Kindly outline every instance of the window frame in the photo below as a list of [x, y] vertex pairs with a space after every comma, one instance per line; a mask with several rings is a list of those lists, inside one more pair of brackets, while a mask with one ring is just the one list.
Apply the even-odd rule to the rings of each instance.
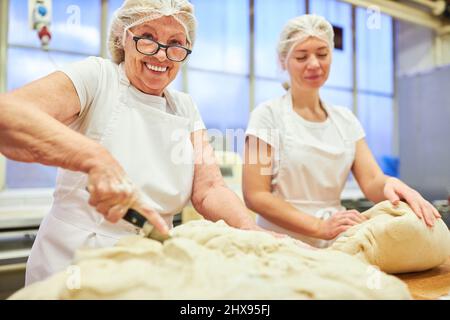
[[[254, 14], [255, 10], [256, 0], [247, 0], [249, 8], [249, 21], [250, 25], [248, 29], [249, 35], [249, 73], [248, 77], [249, 85], [249, 100], [247, 113], [250, 113], [255, 107], [255, 84], [259, 77], [255, 75], [255, 43], [256, 39], [255, 30], [255, 18]], [[9, 47], [17, 47], [14, 45], [9, 46], [8, 35], [8, 21], [10, 0], [5, 0], [0, 2], [1, 9], [0, 24], [0, 35], [2, 40], [0, 44], [0, 64], [6, 67], [0, 69], [0, 93], [6, 92], [7, 85], [6, 81], [7, 77], [7, 53]], [[109, 19], [109, 4], [110, 0], [99, 0], [101, 5], [101, 23], [100, 27], [101, 40], [99, 56], [104, 57], [108, 57], [107, 42]], [[394, 84], [392, 97], [394, 102], [392, 107], [394, 120], [393, 129], [392, 145], [395, 153], [397, 143], [396, 140], [398, 128], [397, 122], [395, 121], [397, 112], [395, 99], [397, 94], [397, 89], [395, 85], [395, 73], [397, 64], [395, 51], [393, 54], [393, 68]], [[6, 158], [0, 154], [0, 196], [6, 187]], [[189, 93], [188, 77], [189, 69], [188, 64], [184, 64], [181, 70], [182, 84], [182, 90]], [[358, 114], [358, 94], [359, 94], [357, 77], [354, 75], [353, 88], [353, 110], [356, 115]], [[355, 34], [355, 14], [352, 14], [352, 34], [354, 39], [353, 46], [357, 46]], [[356, 60], [357, 51], [353, 49], [353, 58], [352, 73], [356, 75], [355, 68], [357, 67]], [[309, 0], [298, 0], [299, 2], [304, 1], [304, 5], [306, 13], [310, 13], [311, 4]], [[395, 50], [395, 28], [396, 20], [392, 16], [393, 30], [392, 39], [394, 52]], [[79, 54], [78, 52], [68, 51], [63, 53]], [[356, 6], [352, 5], [352, 12], [356, 11]], [[339, 2], [346, 3], [346, 1], [338, 0]], [[50, 49], [50, 52], [55, 51], [59, 51]], [[29, 46], [29, 48], [37, 48]], [[26, 48], [28, 46], [21, 46]]]
[[[6, 86], [7, 88], [6, 79], [6, 74], [8, 42], [8, 24], [9, 4], [9, 0], [5, 0], [0, 2], [0, 39], [4, 39], [0, 44], [0, 66], [5, 66], [4, 68], [0, 68], [0, 93], [6, 92]], [[6, 181], [6, 158], [0, 154], [0, 193], [5, 189]]]

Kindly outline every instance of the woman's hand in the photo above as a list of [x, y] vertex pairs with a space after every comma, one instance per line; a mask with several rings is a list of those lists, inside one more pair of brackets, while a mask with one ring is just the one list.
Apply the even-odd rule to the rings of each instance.
[[330, 240], [336, 238], [340, 234], [348, 229], [353, 226], [362, 223], [368, 219], [362, 215], [356, 210], [349, 210], [345, 211], [338, 212], [334, 214], [329, 218], [325, 220], [320, 220], [319, 229], [319, 233], [318, 238], [326, 240]]
[[383, 192], [385, 196], [394, 206], [398, 205], [399, 201], [402, 199], [404, 199], [412, 209], [416, 215], [426, 223], [430, 227], [432, 227], [437, 219], [441, 218], [441, 216], [437, 210], [415, 190], [411, 188], [404, 183], [398, 179], [390, 177], [386, 180]]
[[168, 234], [168, 226], [164, 220], [147, 202], [142, 192], [127, 178], [125, 173], [118, 163], [113, 162], [108, 165], [105, 164], [95, 167], [89, 171], [89, 180], [87, 189], [90, 194], [89, 204], [105, 217], [105, 219], [113, 223], [116, 223], [125, 216], [129, 208], [133, 208], [143, 215], [157, 230], [163, 234]]

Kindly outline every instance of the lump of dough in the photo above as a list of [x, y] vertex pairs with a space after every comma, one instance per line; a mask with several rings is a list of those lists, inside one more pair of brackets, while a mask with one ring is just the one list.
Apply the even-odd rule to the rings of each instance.
[[438, 266], [446, 261], [450, 254], [450, 231], [442, 219], [437, 220], [432, 228], [427, 227], [423, 221], [418, 218], [407, 204], [402, 201], [395, 209], [389, 201], [383, 201], [363, 213], [369, 220], [361, 224], [352, 227], [342, 234], [333, 244], [330, 249], [344, 252], [353, 255], [370, 264], [375, 265], [385, 272], [392, 273], [418, 272]]
[[38, 282], [15, 293], [10, 299], [193, 299], [219, 299], [223, 300], [246, 299], [410, 299], [411, 297], [406, 285], [399, 279], [379, 271], [374, 273], [373, 268], [354, 257], [335, 251], [311, 250], [298, 246], [296, 240], [289, 238], [276, 238], [266, 232], [246, 231], [231, 228], [222, 221], [215, 223], [204, 220], [190, 222], [172, 230], [173, 238], [162, 243], [156, 241], [134, 236], [123, 239], [115, 247], [99, 249], [83, 249], [76, 254], [75, 266], [79, 271], [79, 286], [74, 286], [73, 275], [61, 272], [42, 282]]

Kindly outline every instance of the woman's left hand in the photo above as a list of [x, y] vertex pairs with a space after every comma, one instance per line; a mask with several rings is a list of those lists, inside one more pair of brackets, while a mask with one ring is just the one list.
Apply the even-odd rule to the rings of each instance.
[[432, 227], [437, 219], [441, 218], [441, 216], [435, 207], [426, 200], [415, 190], [411, 188], [397, 178], [389, 177], [386, 181], [383, 192], [385, 196], [394, 206], [398, 205], [399, 201], [404, 199], [412, 209], [417, 216], [421, 219], [430, 227]]

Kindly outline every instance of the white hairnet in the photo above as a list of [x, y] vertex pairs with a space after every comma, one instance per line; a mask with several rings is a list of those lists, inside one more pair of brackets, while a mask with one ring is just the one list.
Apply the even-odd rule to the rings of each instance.
[[324, 18], [320, 16], [312, 14], [307, 14], [289, 20], [285, 26], [281, 34], [277, 50], [280, 61], [282, 64], [283, 68], [286, 68], [286, 62], [296, 45], [306, 40], [310, 37], [316, 37], [326, 42], [332, 52], [334, 45], [334, 33], [332, 25]]
[[188, 43], [192, 49], [194, 43], [197, 23], [194, 14], [194, 6], [187, 0], [125, 0], [123, 4], [115, 13], [110, 27], [108, 45], [113, 61], [117, 63], [124, 61], [124, 44], [126, 32], [128, 29], [148, 21], [157, 19], [163, 16], [172, 16], [184, 27]]

